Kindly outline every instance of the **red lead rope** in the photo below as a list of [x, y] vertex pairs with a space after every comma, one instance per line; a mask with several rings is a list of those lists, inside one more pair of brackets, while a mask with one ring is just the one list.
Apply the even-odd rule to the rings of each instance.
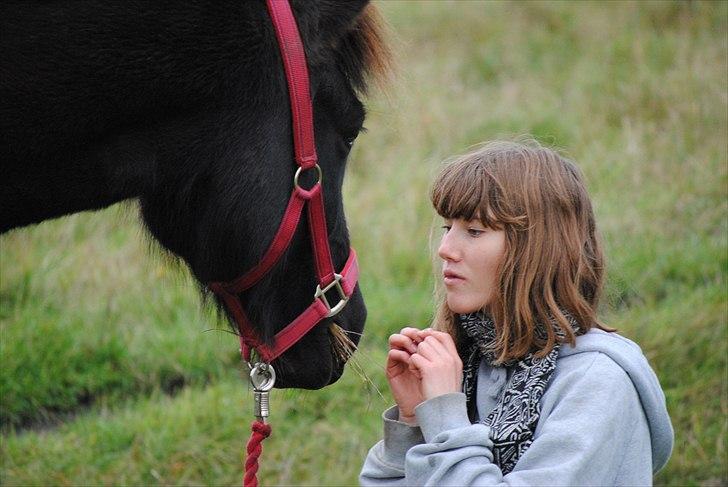
[[262, 451], [262, 441], [270, 435], [271, 431], [271, 426], [256, 419], [251, 425], [252, 433], [247, 445], [247, 457], [245, 461], [245, 472], [243, 482], [243, 487], [258, 487], [257, 475], [258, 465], [258, 459]]

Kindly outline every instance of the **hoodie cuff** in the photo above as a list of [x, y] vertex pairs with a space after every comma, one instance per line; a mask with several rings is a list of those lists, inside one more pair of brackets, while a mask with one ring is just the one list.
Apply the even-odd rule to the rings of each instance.
[[426, 442], [430, 443], [440, 433], [449, 430], [470, 426], [471, 424], [467, 414], [466, 397], [464, 393], [460, 392], [455, 392], [438, 396], [425, 401], [418, 405], [415, 409], [415, 413], [423, 435]]
[[404, 422], [399, 421], [399, 411], [397, 406], [393, 406], [384, 412], [382, 416], [384, 421], [384, 438], [383, 459], [390, 464], [399, 465], [403, 465], [407, 451], [413, 446], [425, 442], [419, 426], [412, 426]]

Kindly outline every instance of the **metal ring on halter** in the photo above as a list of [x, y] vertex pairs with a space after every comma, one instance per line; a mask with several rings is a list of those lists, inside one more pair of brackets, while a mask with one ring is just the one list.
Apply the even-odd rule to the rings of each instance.
[[[299, 167], [296, 172], [294, 176], [294, 188], [307, 191], [300, 187], [298, 180], [301, 174], [304, 169], [303, 167]], [[316, 169], [317, 173], [317, 180], [312, 187], [321, 182], [322, 178], [322, 171], [319, 165], [317, 163], [312, 169]]]
[[274, 368], [269, 364], [258, 362], [253, 367], [250, 373], [250, 379], [255, 391], [262, 392], [266, 392], [271, 390], [275, 384], [276, 376]]

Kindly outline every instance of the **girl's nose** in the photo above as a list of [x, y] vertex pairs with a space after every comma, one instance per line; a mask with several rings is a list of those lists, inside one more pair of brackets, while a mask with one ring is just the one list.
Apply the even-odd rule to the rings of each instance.
[[443, 260], [450, 261], [456, 261], [460, 260], [460, 252], [458, 251], [452, 229], [445, 233], [442, 238], [441, 243], [438, 249], [438, 254]]

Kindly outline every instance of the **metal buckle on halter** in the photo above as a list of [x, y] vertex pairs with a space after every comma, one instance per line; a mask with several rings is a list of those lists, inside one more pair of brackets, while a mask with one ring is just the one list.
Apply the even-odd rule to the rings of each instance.
[[[321, 285], [317, 285], [314, 297], [316, 299], [320, 298], [328, 310], [327, 318], [335, 315], [341, 311], [347, 303], [349, 298], [343, 289], [340, 282], [343, 276], [335, 273], [333, 281], [321, 290]], [[326, 297], [325, 293], [329, 291], [335, 286], [340, 296], [339, 302], [333, 307], [331, 307]]]

